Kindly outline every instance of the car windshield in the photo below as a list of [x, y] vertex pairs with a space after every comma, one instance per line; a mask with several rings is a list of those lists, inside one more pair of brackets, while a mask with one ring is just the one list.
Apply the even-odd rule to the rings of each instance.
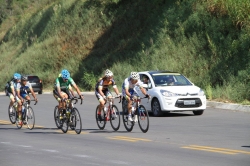
[[39, 76], [28, 76], [28, 81], [32, 83], [33, 82], [39, 82], [40, 81], [38, 77]]
[[157, 74], [152, 74], [152, 77], [156, 86], [189, 86], [193, 84], [182, 75], [178, 73], [155, 73]]

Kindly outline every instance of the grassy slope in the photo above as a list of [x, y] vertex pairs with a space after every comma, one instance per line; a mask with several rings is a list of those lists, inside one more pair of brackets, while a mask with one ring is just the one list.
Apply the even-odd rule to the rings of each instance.
[[241, 102], [250, 98], [250, 80], [249, 76], [250, 70], [250, 55], [249, 51], [250, 41], [250, 21], [249, 16], [250, 6], [247, 0], [178, 0], [174, 1], [158, 0], [147, 1], [143, 0], [132, 1], [124, 0], [84, 0], [80, 1], [72, 0], [37, 1], [27, 0], [20, 9], [20, 1], [13, 1], [13, 11], [19, 11], [8, 17], [0, 24], [0, 65], [2, 78], [0, 84], [4, 83], [16, 71], [23, 73], [35, 73], [43, 79], [47, 87], [51, 87], [61, 68], [68, 68], [81, 87], [88, 90], [93, 89], [96, 79], [101, 76], [104, 69], [109, 68], [115, 73], [115, 77], [119, 84], [133, 70], [154, 70], [154, 69], [179, 71], [189, 77], [193, 82], [206, 90], [209, 98], [214, 98]]

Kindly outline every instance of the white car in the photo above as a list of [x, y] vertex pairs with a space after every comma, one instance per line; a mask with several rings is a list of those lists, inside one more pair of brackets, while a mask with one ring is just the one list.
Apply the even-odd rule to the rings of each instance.
[[151, 98], [149, 101], [145, 99], [141, 101], [148, 111], [153, 113], [154, 116], [161, 116], [163, 112], [176, 112], [189, 111], [193, 111], [194, 115], [202, 115], [206, 107], [206, 97], [204, 91], [200, 88], [196, 86], [184, 76], [181, 74], [176, 72], [162, 71], [147, 71], [143, 72], [139, 72], [141, 81], [148, 86], [147, 91]]

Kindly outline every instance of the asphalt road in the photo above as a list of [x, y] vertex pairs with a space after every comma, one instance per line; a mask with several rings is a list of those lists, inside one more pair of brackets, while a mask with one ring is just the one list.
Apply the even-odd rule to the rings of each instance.
[[[98, 102], [93, 95], [85, 95], [85, 100], [83, 105], [75, 105], [79, 110], [82, 117], [83, 126], [83, 130], [80, 135], [76, 135], [74, 131], [69, 131], [66, 135], [57, 129], [54, 123], [53, 112], [56, 102], [52, 95], [38, 95], [39, 102], [38, 105], [32, 105], [35, 112], [36, 122], [36, 126], [33, 130], [29, 130], [24, 126], [21, 130], [17, 129], [15, 125], [11, 125], [8, 119], [7, 109], [9, 100], [6, 96], [0, 96], [0, 166], [19, 166], [34, 165], [38, 166], [49, 165], [58, 166], [87, 165], [113, 165], [156, 166], [160, 165], [177, 166], [209, 166], [213, 165], [224, 166], [250, 166], [250, 113], [215, 109], [208, 108], [202, 116], [195, 116], [190, 112], [182, 113], [168, 114], [162, 117], [150, 117], [150, 127], [148, 132], [144, 134], [140, 130], [137, 123], [132, 133], [127, 132], [122, 124], [120, 130], [114, 133], [109, 123], [108, 123], [105, 130], [98, 130], [94, 117], [95, 109]], [[121, 104], [116, 103], [121, 111]]]

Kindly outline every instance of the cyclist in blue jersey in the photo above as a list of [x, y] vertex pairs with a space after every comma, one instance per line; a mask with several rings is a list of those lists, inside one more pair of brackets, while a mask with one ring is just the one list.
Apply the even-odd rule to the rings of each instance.
[[[21, 78], [21, 82], [17, 84], [17, 95], [19, 99], [20, 99], [23, 104], [25, 98], [25, 100], [30, 100], [30, 96], [28, 94], [27, 90], [29, 89], [35, 101], [38, 101], [34, 92], [32, 88], [30, 83], [26, 81], [28, 81], [28, 80], [27, 76], [22, 76]], [[19, 117], [19, 124], [23, 123], [22, 122], [22, 107], [20, 107], [22, 106], [18, 107], [19, 115], [18, 113]]]

